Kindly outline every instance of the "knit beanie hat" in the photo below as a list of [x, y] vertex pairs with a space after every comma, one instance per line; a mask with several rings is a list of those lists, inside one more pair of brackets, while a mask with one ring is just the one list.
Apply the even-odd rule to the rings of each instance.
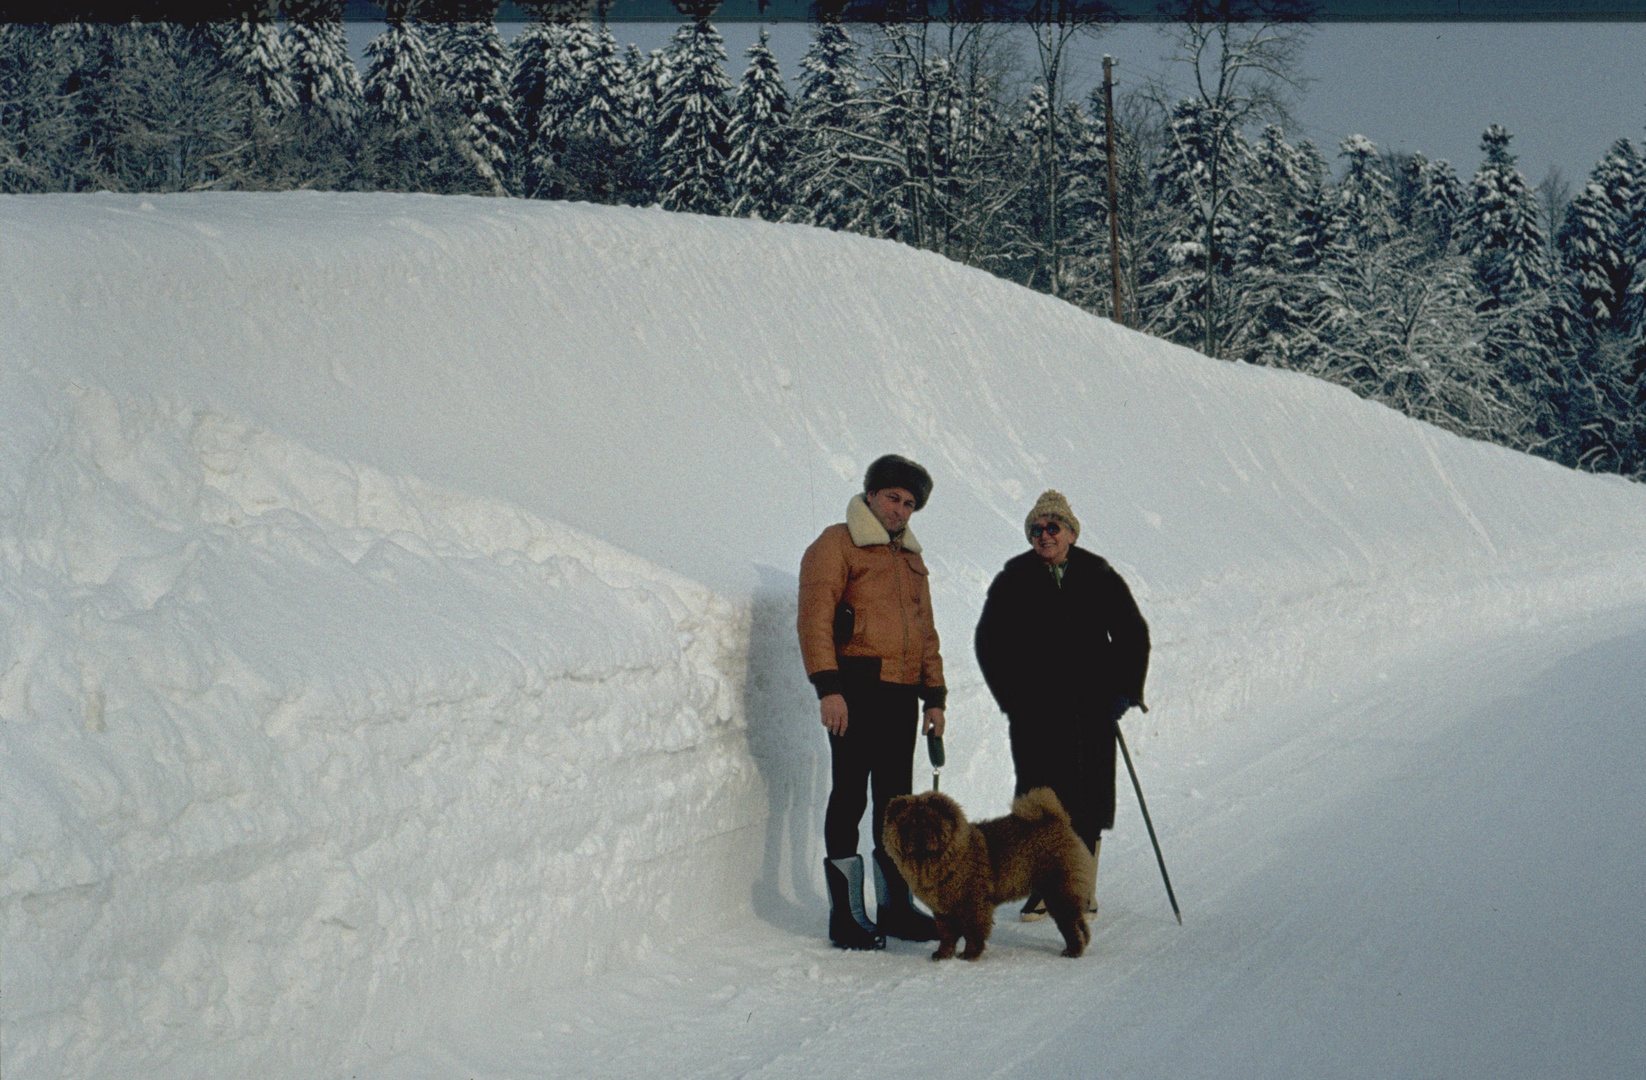
[[1045, 517], [1058, 521], [1072, 530], [1077, 539], [1080, 532], [1079, 520], [1074, 516], [1065, 497], [1057, 491], [1049, 489], [1041, 494], [1025, 520], [1025, 532], [1028, 537], [1030, 527], [1038, 518]]
[[922, 509], [928, 500], [933, 484], [932, 479], [925, 469], [916, 463], [899, 455], [889, 454], [876, 459], [869, 467], [865, 475], [864, 488], [865, 493], [891, 488], [903, 488], [914, 496], [917, 510]]

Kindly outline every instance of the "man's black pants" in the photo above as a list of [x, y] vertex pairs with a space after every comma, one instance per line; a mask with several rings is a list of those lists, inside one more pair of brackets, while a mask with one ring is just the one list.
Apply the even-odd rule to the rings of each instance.
[[879, 664], [855, 664], [843, 658], [841, 666], [843, 690], [849, 712], [845, 736], [830, 735], [832, 786], [825, 818], [825, 842], [828, 858], [844, 858], [858, 853], [859, 827], [866, 801], [866, 792], [872, 788], [873, 847], [879, 848], [886, 809], [891, 799], [912, 790], [912, 766], [918, 726], [918, 688], [879, 681]]

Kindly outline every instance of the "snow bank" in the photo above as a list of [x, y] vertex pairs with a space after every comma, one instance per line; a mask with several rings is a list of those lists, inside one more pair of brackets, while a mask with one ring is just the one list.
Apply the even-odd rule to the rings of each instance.
[[119, 1064], [238, 1073], [250, 1060], [301, 1076], [338, 1036], [388, 1051], [452, 996], [646, 949], [676, 896], [671, 859], [687, 848], [723, 871], [694, 879], [685, 899], [709, 912], [747, 905], [748, 850], [735, 831], [758, 827], [756, 781], [724, 664], [743, 636], [737, 614], [707, 591], [586, 536], [503, 505], [336, 461], [219, 414], [142, 400], [118, 402], [98, 386], [49, 387], [7, 365], [5, 457], [4, 777], [6, 1048], [8, 1074], [111, 1075]]
[[969, 657], [970, 630], [989, 576], [1022, 545], [1021, 514], [1044, 486], [1065, 490], [1086, 527], [1081, 540], [1126, 572], [1157, 633], [1144, 748], [1189, 726], [1253, 721], [1253, 706], [1281, 689], [1315, 685], [1463, 625], [1515, 625], [1646, 596], [1646, 499], [1639, 488], [1449, 436], [1307, 378], [1209, 361], [923, 252], [816, 230], [619, 209], [448, 197], [294, 195], [0, 198], [0, 783], [7, 1074], [320, 1074], [415, 1041], [428, 1017], [478, 991], [524, 993], [741, 916], [811, 926], [826, 752], [792, 641], [795, 564], [815, 531], [838, 518], [868, 459], [894, 449], [929, 465], [937, 490], [914, 525], [928, 551], [954, 691], [948, 789], [991, 811], [1010, 789], [1010, 757]]

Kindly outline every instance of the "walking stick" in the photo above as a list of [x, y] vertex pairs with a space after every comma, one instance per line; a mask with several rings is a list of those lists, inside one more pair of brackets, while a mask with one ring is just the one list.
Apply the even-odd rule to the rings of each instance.
[[1158, 840], [1148, 811], [1142, 790], [1125, 741], [1117, 723], [1116, 736], [1133, 784], [1161, 872], [1170, 903], [1179, 924], [1182, 925], [1182, 916], [1169, 877]]

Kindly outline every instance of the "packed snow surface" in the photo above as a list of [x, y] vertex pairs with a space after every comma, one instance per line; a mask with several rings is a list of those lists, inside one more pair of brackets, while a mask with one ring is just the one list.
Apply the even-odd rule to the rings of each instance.
[[[461, 198], [300, 194], [0, 198], [0, 883], [4, 989], [0, 1063], [7, 1077], [908, 1076], [1617, 1076], [1646, 1074], [1646, 823], [1646, 490], [1442, 433], [1315, 380], [1205, 359], [924, 252], [821, 230], [628, 209]], [[912, 525], [927, 553], [951, 686], [946, 789], [978, 817], [1003, 811], [1013, 784], [1004, 726], [970, 658], [970, 634], [992, 573], [1023, 546], [1022, 515], [1044, 487], [1068, 494], [1089, 546], [1126, 575], [1154, 632], [1149, 711], [1124, 722], [1186, 916], [1172, 921], [1140, 819], [1125, 803], [1103, 851], [1094, 944], [1081, 961], [1058, 960], [1055, 930], [1003, 917], [983, 961], [932, 965], [918, 944], [860, 956], [828, 947], [819, 862], [828, 752], [793, 638], [795, 575], [803, 546], [842, 514], [870, 459], [895, 450], [929, 466], [936, 491]]]

